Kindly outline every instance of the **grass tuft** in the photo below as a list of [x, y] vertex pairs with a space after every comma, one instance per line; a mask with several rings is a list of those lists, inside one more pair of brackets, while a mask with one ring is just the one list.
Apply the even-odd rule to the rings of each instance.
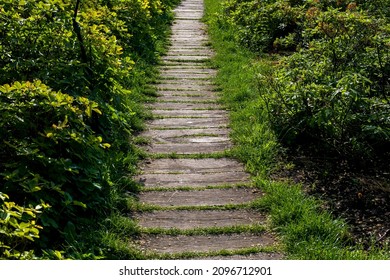
[[160, 228], [141, 228], [139, 232], [145, 234], [156, 234], [171, 235], [175, 236], [182, 235], [192, 236], [197, 235], [216, 235], [225, 234], [248, 233], [262, 233], [267, 230], [267, 226], [260, 224], [252, 224], [250, 225], [243, 225], [223, 227], [211, 227], [199, 228], [183, 230], [175, 228], [166, 229]]
[[252, 247], [235, 250], [225, 250], [206, 252], [189, 252], [170, 254], [163, 254], [149, 253], [148, 256], [153, 259], [162, 259], [166, 260], [171, 259], [205, 259], [215, 257], [227, 256], [225, 257], [234, 256], [241, 256], [258, 254], [263, 253], [273, 253], [277, 252], [281, 249], [276, 246], [267, 246], [265, 247]]

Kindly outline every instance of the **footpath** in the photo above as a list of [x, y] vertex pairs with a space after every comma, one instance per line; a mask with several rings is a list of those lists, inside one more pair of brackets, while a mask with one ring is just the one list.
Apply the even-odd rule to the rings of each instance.
[[142, 231], [138, 244], [146, 253], [157, 258], [240, 259], [279, 259], [283, 257], [278, 253], [275, 239], [267, 230], [266, 216], [262, 213], [251, 209], [250, 203], [264, 194], [251, 186], [250, 176], [246, 173], [242, 164], [226, 155], [232, 144], [229, 138], [228, 114], [218, 103], [218, 93], [212, 81], [217, 70], [210, 69], [207, 63], [213, 55], [213, 51], [209, 47], [206, 27], [201, 21], [203, 14], [203, 0], [185, 0], [175, 10], [176, 17], [172, 28], [171, 45], [160, 67], [160, 80], [157, 85], [158, 95], [157, 102], [151, 105], [154, 119], [148, 123], [143, 136], [151, 140], [146, 149], [151, 158], [142, 163], [140, 173], [135, 179], [143, 186], [139, 198], [146, 210], [135, 214]]

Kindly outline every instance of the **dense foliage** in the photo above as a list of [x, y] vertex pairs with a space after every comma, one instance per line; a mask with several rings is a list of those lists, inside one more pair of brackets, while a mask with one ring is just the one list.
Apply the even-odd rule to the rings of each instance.
[[83, 221], [107, 215], [113, 207], [113, 194], [123, 187], [127, 180], [123, 179], [130, 167], [135, 154], [130, 140], [134, 130], [138, 128], [139, 116], [132, 89], [144, 78], [145, 73], [139, 66], [156, 63], [158, 43], [166, 30], [165, 26], [172, 17], [170, 11], [175, 1], [167, 0], [92, 0], [88, 1], [64, 0], [21, 1], [0, 0], [0, 144], [0, 258], [32, 258], [40, 255], [44, 252], [61, 256], [57, 251], [65, 241], [69, 244], [83, 228]]
[[389, 101], [390, 79], [390, 23], [389, 19], [390, 1], [317, 1], [278, 1], [230, 0], [225, 3], [224, 14], [220, 16], [220, 20], [239, 31], [235, 34], [237, 41], [254, 51], [284, 52], [285, 57], [281, 59], [273, 72], [259, 77], [259, 91], [266, 104], [274, 129], [285, 143], [291, 144], [314, 143], [324, 147], [328, 150], [350, 158], [369, 159], [379, 156], [385, 160], [389, 153], [390, 131], [390, 106]]

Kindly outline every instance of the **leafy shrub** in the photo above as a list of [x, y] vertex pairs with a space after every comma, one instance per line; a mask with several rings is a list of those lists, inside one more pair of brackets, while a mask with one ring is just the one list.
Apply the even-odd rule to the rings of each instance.
[[[116, 21], [119, 20], [124, 24], [121, 26], [122, 30], [118, 28], [117, 22], [107, 19], [106, 25], [109, 25], [115, 35], [122, 44], [128, 46], [129, 51], [134, 59], [138, 56], [150, 61], [156, 59], [156, 52], [158, 37], [161, 36], [156, 30], [161, 31], [159, 27], [173, 16], [168, 12], [172, 4], [164, 3], [169, 1], [153, 0], [110, 0], [108, 6], [115, 14]], [[122, 31], [126, 29], [126, 33]], [[127, 34], [131, 34], [131, 36], [127, 36]]]
[[302, 13], [302, 8], [298, 6], [299, 1], [278, 1], [264, 1], [250, 0], [234, 1], [225, 2], [225, 21], [237, 30], [236, 37], [237, 41], [252, 50], [257, 52], [268, 51], [281, 46], [276, 40], [282, 38], [288, 38], [288, 44], [285, 40], [284, 44], [286, 49], [293, 48], [296, 44], [296, 40], [295, 36], [299, 27], [298, 23]]
[[390, 18], [390, 1], [388, 0], [372, 0], [368, 1], [362, 0], [357, 0], [353, 2], [350, 3], [356, 3], [358, 8], [365, 10], [372, 15], [378, 18], [387, 18], [388, 21]]
[[342, 12], [336, 9], [329, 9], [325, 12], [317, 11], [316, 17], [310, 17], [306, 23], [303, 40], [307, 47], [283, 60], [280, 68], [272, 75], [264, 79], [264, 86], [269, 88], [268, 93], [263, 95], [275, 128], [284, 140], [291, 143], [298, 142], [309, 142], [313, 140], [327, 144], [334, 151], [344, 154], [364, 156], [378, 154], [386, 154], [390, 136], [390, 121], [389, 117], [390, 107], [388, 99], [390, 76], [390, 61], [389, 42], [390, 27], [388, 23], [383, 20], [374, 18], [362, 12], [352, 11]]
[[235, 36], [237, 41], [251, 50], [256, 52], [269, 51], [277, 52], [280, 51], [293, 51], [302, 46], [303, 33], [308, 17], [315, 18], [318, 12], [324, 12], [330, 9], [336, 9], [339, 11], [355, 11], [360, 10], [367, 11], [372, 15], [379, 18], [389, 18], [390, 4], [390, 0], [380, 1], [381, 0], [369, 1], [327, 0], [310, 0], [308, 1], [296, 0], [283, 1], [279, 0], [268, 0], [264, 1], [252, 0], [229, 0], [224, 3], [224, 11], [223, 20], [236, 30]]
[[290, 144], [314, 142], [324, 144], [333, 151], [345, 155], [361, 157], [387, 153], [390, 136], [389, 111], [389, 92], [390, 76], [389, 39], [390, 29], [388, 17], [390, 8], [390, 1], [359, 1], [335, 0], [287, 1], [269, 0], [265, 1], [247, 0], [227, 0], [224, 6], [224, 14], [220, 19], [234, 29], [237, 42], [256, 52], [288, 50], [290, 55], [282, 60], [274, 73], [260, 79], [261, 95], [266, 104], [273, 127], [284, 142]]
[[[151, 60], [156, 59], [155, 51], [157, 38], [162, 25], [169, 17], [169, 6], [165, 5], [159, 0], [115, 0], [71, 1], [67, 0], [23, 1], [4, 0], [1, 8], [0, 35], [1, 39], [0, 58], [0, 84], [38, 79], [52, 88], [74, 96], [85, 96], [97, 102], [106, 113], [92, 119], [95, 130], [105, 134], [111, 141], [116, 141], [120, 136], [125, 137], [129, 135], [132, 123], [130, 101], [131, 97], [129, 89], [133, 86], [131, 82], [134, 78], [133, 68], [135, 58], [140, 57]], [[122, 129], [112, 129], [114, 127]]]
[[86, 123], [93, 113], [101, 114], [96, 103], [83, 97], [74, 98], [68, 95], [53, 91], [39, 81], [22, 83], [17, 82], [12, 85], [0, 86], [0, 132], [2, 139], [0, 146], [0, 168], [1, 172], [0, 183], [4, 192], [11, 196], [18, 205], [31, 205], [35, 206], [44, 203], [51, 206], [39, 216], [38, 221], [45, 227], [42, 231], [42, 242], [52, 241], [64, 237], [69, 237], [74, 233], [76, 220], [80, 218], [87, 213], [96, 212], [105, 206], [104, 190], [109, 186], [109, 178], [103, 157], [103, 151], [111, 146], [102, 141], [102, 137], [96, 135]]
[[26, 251], [28, 244], [35, 240], [33, 239], [39, 238], [39, 233], [42, 227], [37, 224], [37, 217], [47, 205], [37, 205], [34, 207], [23, 207], [9, 200], [9, 195], [0, 192], [0, 259], [30, 259], [34, 257], [34, 251], [32, 250]]

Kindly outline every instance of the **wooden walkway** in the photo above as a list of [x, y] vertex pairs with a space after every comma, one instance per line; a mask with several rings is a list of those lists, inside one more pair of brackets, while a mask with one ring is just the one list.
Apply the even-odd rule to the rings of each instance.
[[201, 21], [203, 14], [203, 0], [185, 0], [175, 9], [176, 19], [172, 27], [171, 46], [160, 67], [161, 79], [157, 86], [159, 97], [152, 109], [155, 118], [148, 123], [148, 128], [142, 135], [152, 140], [146, 151], [153, 156], [142, 164], [140, 175], [135, 178], [144, 186], [140, 196], [140, 201], [156, 210], [137, 213], [136, 217], [143, 233], [138, 243], [143, 250], [155, 256], [172, 258], [233, 259], [278, 259], [282, 256], [276, 252], [275, 240], [267, 230], [267, 221], [264, 214], [251, 209], [250, 202], [263, 194], [259, 191], [251, 187], [250, 177], [244, 170], [243, 165], [235, 160], [224, 156], [225, 152], [232, 146], [229, 136], [228, 121], [228, 114], [218, 103], [218, 94], [212, 81], [217, 71], [208, 67], [207, 61], [214, 55], [208, 44], [208, 38], [205, 25]]

